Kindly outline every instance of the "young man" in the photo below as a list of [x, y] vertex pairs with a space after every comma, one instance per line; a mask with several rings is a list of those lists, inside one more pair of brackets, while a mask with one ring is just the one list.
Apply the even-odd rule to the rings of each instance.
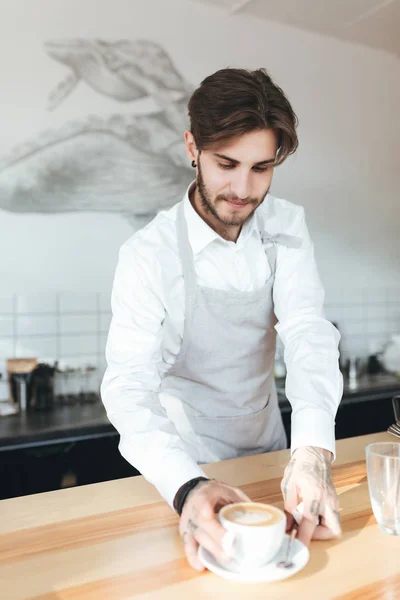
[[180, 530], [190, 565], [202, 569], [196, 553], [199, 542], [220, 558], [230, 552], [215, 514], [223, 504], [248, 499], [242, 491], [218, 481], [208, 481], [199, 464], [286, 448], [286, 441], [273, 378], [276, 330], [284, 343], [287, 369], [286, 392], [292, 406], [291, 458], [281, 484], [290, 529], [293, 523], [292, 511], [303, 500], [304, 514], [298, 536], [307, 544], [313, 538], [326, 538], [340, 534], [338, 502], [331, 476], [331, 462], [335, 453], [334, 420], [342, 392], [342, 381], [338, 365], [338, 332], [323, 316], [324, 297], [302, 208], [269, 194], [274, 169], [297, 149], [296, 116], [282, 90], [275, 85], [265, 70], [224, 69], [206, 78], [189, 100], [190, 131], [185, 131], [186, 153], [197, 175], [181, 201], [132, 236], [121, 248], [112, 294], [113, 316], [106, 349], [108, 366], [102, 385], [102, 396], [109, 418], [121, 435], [120, 453], [146, 477], [181, 517]]

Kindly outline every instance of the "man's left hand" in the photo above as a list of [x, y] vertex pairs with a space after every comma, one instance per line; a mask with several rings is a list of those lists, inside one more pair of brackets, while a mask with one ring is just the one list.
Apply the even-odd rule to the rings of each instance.
[[308, 546], [312, 539], [328, 539], [340, 536], [341, 532], [339, 509], [339, 503], [332, 478], [331, 467], [332, 454], [328, 451], [321, 448], [308, 446], [299, 448], [293, 453], [292, 458], [285, 470], [281, 486], [284, 499], [284, 507], [288, 517], [288, 529], [292, 528], [294, 521], [293, 512], [302, 501], [304, 506], [303, 515], [298, 532], [298, 539]]

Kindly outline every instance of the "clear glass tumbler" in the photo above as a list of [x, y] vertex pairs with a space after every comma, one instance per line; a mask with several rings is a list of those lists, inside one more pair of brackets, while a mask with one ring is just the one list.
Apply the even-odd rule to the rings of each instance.
[[381, 530], [386, 533], [393, 535], [400, 535], [400, 443], [384, 442], [382, 443], [373, 443], [366, 446], [366, 455], [368, 484], [371, 503], [374, 515]]

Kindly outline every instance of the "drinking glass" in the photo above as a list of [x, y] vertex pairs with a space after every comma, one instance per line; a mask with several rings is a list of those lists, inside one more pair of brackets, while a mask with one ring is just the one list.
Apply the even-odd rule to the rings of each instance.
[[400, 443], [384, 442], [382, 443], [373, 443], [366, 446], [366, 455], [368, 484], [371, 503], [374, 515], [381, 530], [386, 533], [393, 535], [400, 535]]

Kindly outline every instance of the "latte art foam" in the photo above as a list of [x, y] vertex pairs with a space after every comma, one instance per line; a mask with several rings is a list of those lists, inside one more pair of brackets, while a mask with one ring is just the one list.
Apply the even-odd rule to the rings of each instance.
[[262, 525], [269, 522], [273, 519], [273, 515], [267, 511], [263, 511], [236, 509], [238, 510], [232, 510], [229, 514], [229, 519], [234, 522], [238, 524], [245, 525]]
[[282, 519], [282, 513], [270, 506], [263, 506], [262, 503], [256, 503], [249, 502], [245, 503], [236, 503], [231, 506], [225, 507], [223, 511], [224, 518], [233, 524], [245, 526], [269, 526], [276, 523]]

